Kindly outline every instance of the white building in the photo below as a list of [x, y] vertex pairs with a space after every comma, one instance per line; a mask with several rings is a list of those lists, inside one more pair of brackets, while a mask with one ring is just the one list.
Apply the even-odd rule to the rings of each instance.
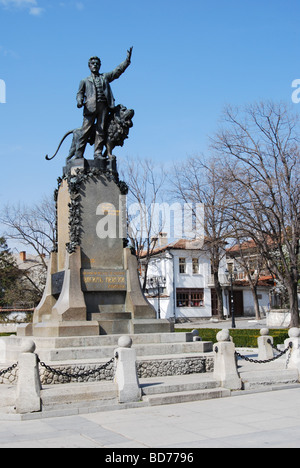
[[[147, 277], [147, 298], [153, 304], [161, 318], [175, 319], [202, 318], [211, 318], [213, 305], [213, 289], [209, 284], [211, 276], [210, 273], [210, 260], [208, 252], [205, 251], [202, 240], [192, 240], [182, 239], [180, 240], [156, 249], [151, 257], [148, 268]], [[226, 267], [225, 256], [224, 258], [224, 271]]]
[[[210, 319], [217, 315], [217, 301], [211, 269], [210, 254], [205, 248], [202, 240], [192, 240], [182, 239], [155, 249], [150, 259], [148, 267], [146, 296], [156, 309], [158, 317], [165, 318], [177, 321], [199, 319]], [[234, 310], [235, 316], [254, 316], [254, 303], [252, 294], [244, 274], [238, 265], [238, 273], [233, 285]], [[226, 274], [228, 262], [232, 264], [232, 259], [227, 260], [225, 250], [219, 272], [219, 280], [223, 290], [224, 317], [228, 317], [230, 313], [230, 305], [231, 289]], [[269, 291], [271, 286], [268, 281], [261, 279], [258, 291], [258, 296], [261, 313], [265, 314], [269, 308]], [[143, 276], [143, 258], [141, 258], [141, 276]]]

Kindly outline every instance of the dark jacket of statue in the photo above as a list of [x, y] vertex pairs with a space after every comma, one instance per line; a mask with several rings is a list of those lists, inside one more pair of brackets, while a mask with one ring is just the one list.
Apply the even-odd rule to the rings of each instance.
[[[96, 112], [97, 105], [96, 92], [96, 88], [93, 79], [92, 75], [80, 81], [79, 89], [77, 95], [77, 104], [84, 104], [84, 115], [90, 115]], [[126, 59], [126, 60], [116, 67], [113, 71], [107, 73], [99, 74], [102, 81], [103, 91], [106, 97], [109, 109], [115, 107], [115, 102], [111, 88], [109, 83], [119, 78], [122, 73], [126, 70], [130, 63], [130, 60]]]

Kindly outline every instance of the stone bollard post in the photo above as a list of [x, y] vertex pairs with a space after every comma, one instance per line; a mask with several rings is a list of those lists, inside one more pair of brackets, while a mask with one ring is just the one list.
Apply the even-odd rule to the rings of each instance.
[[214, 344], [213, 350], [214, 352], [214, 379], [219, 382], [221, 386], [233, 390], [238, 390], [242, 388], [242, 383], [237, 370], [237, 366], [235, 352], [235, 346], [231, 339], [229, 334], [229, 330], [221, 330], [217, 335], [217, 339], [218, 343]]
[[197, 329], [193, 329], [195, 330], [192, 330], [193, 340], [193, 342], [202, 341], [202, 339], [199, 335], [199, 331]]
[[291, 342], [292, 344], [291, 353], [288, 352], [287, 363], [287, 368], [292, 369], [293, 369], [297, 368], [300, 373], [300, 329], [295, 327], [289, 330], [288, 335], [289, 333], [289, 338], [284, 341], [284, 345], [286, 349], [288, 347]]
[[260, 332], [261, 336], [257, 339], [258, 345], [258, 360], [268, 360], [273, 358], [274, 356], [274, 352], [272, 346], [274, 341], [272, 336], [269, 335], [269, 329], [267, 328], [262, 328]]
[[132, 344], [132, 339], [128, 336], [121, 336], [118, 341], [118, 347], [115, 351], [115, 366], [116, 364], [115, 381], [118, 385], [119, 403], [138, 402], [141, 398], [141, 391], [137, 374], [136, 361], [136, 351], [131, 348]]
[[18, 364], [19, 369], [17, 386], [16, 397], [16, 412], [21, 414], [37, 412], [41, 411], [41, 397], [40, 399], [41, 386], [39, 372], [38, 357], [34, 352], [36, 347], [34, 342], [28, 339], [23, 342], [21, 349], [21, 354], [19, 355]]

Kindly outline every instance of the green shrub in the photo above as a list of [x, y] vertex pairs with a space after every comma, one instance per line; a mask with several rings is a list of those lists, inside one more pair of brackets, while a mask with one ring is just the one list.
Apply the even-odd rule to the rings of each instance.
[[[257, 347], [257, 340], [260, 335], [260, 329], [230, 329], [230, 335], [234, 342], [236, 347]], [[276, 346], [284, 343], [284, 340], [288, 338], [288, 329], [270, 329], [269, 333], [274, 339], [274, 345]], [[217, 341], [216, 336], [220, 329], [200, 328], [202, 329], [198, 329], [199, 335], [203, 341], [211, 341], [214, 343]], [[174, 331], [179, 332], [190, 332], [194, 329], [180, 329], [178, 328]]]

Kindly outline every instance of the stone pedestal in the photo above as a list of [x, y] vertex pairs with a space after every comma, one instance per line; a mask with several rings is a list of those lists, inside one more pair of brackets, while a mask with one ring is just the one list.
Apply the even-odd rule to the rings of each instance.
[[257, 339], [258, 345], [258, 360], [268, 360], [273, 358], [274, 357], [274, 353], [273, 348], [272, 346], [274, 342], [273, 337], [269, 335], [269, 329], [265, 328], [260, 331], [261, 336]]
[[268, 328], [277, 327], [288, 328], [291, 322], [291, 314], [289, 310], [287, 309], [274, 309], [267, 313], [266, 322], [266, 324]]
[[230, 337], [228, 330], [223, 330], [217, 334], [218, 343], [215, 344], [213, 348], [214, 354], [214, 376], [215, 380], [219, 382], [222, 387], [228, 388], [231, 390], [240, 390], [242, 386], [241, 380], [237, 370], [237, 367], [235, 353], [235, 346]]
[[102, 161], [90, 160], [72, 160], [64, 170], [64, 175], [60, 182], [57, 194], [57, 251], [51, 254], [44, 296], [34, 313], [33, 324], [29, 324], [18, 329], [18, 336], [54, 337], [73, 336], [89, 336], [103, 334], [124, 334], [170, 332], [172, 325], [166, 320], [157, 320], [155, 310], [142, 293], [137, 270], [137, 259], [126, 246], [127, 242], [126, 215], [126, 199], [127, 187], [125, 183], [119, 181], [117, 172], [104, 170]]
[[21, 414], [37, 412], [41, 411], [41, 400], [40, 395], [41, 385], [39, 375], [39, 367], [37, 355], [34, 353], [35, 349], [35, 344], [29, 340], [24, 343], [18, 361], [19, 371], [16, 398], [16, 412]]
[[291, 346], [290, 351], [287, 358], [286, 364], [288, 369], [298, 369], [299, 374], [300, 372], [300, 329], [295, 327], [294, 327], [289, 330], [288, 335], [289, 333], [289, 338], [284, 341], [284, 344], [285, 348]]
[[115, 351], [115, 364], [116, 368], [114, 381], [117, 383], [118, 389], [119, 402], [121, 403], [136, 402], [140, 400], [142, 395], [137, 374], [136, 355], [136, 350], [131, 348], [132, 342], [131, 338], [127, 336], [124, 336], [119, 339], [118, 343], [119, 347]]

